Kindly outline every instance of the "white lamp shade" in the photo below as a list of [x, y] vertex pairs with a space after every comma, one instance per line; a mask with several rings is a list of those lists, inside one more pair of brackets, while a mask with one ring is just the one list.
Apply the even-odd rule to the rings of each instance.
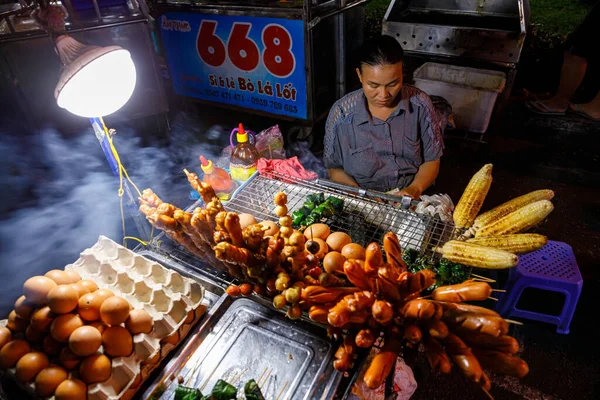
[[118, 46], [99, 47], [95, 46], [86, 46], [67, 36], [60, 36], [55, 43], [64, 66], [55, 91], [55, 96], [58, 106], [66, 109], [72, 113], [84, 117], [102, 117], [113, 113], [121, 108], [130, 98], [135, 87], [136, 79], [136, 73], [135, 66], [128, 51]]

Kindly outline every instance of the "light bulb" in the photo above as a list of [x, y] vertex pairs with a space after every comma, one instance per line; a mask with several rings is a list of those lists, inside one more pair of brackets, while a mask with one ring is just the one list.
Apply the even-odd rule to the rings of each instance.
[[74, 114], [84, 117], [102, 117], [113, 113], [118, 110], [128, 101], [132, 94], [136, 84], [136, 72], [134, 63], [129, 52], [117, 46], [103, 47], [85, 46], [69, 37], [62, 41], [57, 41], [57, 46], [62, 61], [66, 64], [55, 91], [55, 96], [59, 107], [64, 108]]

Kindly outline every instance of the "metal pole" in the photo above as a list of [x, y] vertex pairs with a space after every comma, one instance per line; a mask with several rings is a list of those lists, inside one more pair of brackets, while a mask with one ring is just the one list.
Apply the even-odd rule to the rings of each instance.
[[[146, 241], [150, 239], [151, 230], [150, 230], [149, 225], [138, 209], [136, 197], [133, 194], [127, 181], [123, 181], [124, 193], [126, 197], [127, 205], [129, 208], [135, 224], [140, 235]], [[94, 132], [100, 144], [105, 156], [114, 175], [119, 179], [119, 167], [110, 147], [110, 144], [99, 118], [90, 118], [90, 122], [94, 130]]]

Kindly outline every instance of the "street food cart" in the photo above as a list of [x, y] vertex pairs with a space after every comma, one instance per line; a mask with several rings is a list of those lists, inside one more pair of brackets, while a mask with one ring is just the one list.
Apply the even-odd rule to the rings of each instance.
[[[136, 204], [152, 230], [135, 251], [102, 236], [71, 264], [28, 279], [8, 318], [0, 322], [0, 374], [33, 396], [76, 399], [175, 398], [201, 400], [206, 393], [232, 400], [244, 391], [246, 399], [329, 399], [349, 397], [352, 388], [367, 393], [389, 387], [400, 355], [409, 364], [415, 364], [422, 341], [432, 369], [448, 374], [453, 364], [467, 380], [489, 395], [491, 383], [483, 368], [520, 377], [528, 373], [527, 364], [517, 356], [518, 342], [508, 335], [508, 322], [493, 311], [463, 302], [487, 300], [491, 293], [490, 279], [470, 273], [472, 267], [495, 269], [515, 267], [519, 259], [514, 252], [529, 252], [541, 247], [548, 241], [542, 234], [516, 238], [512, 233], [524, 231], [544, 220], [552, 210], [552, 190], [538, 190], [511, 201], [490, 213], [478, 214], [492, 182], [492, 164], [486, 164], [474, 175], [452, 214], [443, 220], [436, 212], [415, 212], [410, 201], [391, 205], [383, 194], [350, 191], [322, 181], [303, 180], [271, 170], [263, 170], [241, 185], [228, 202], [221, 202], [214, 189], [194, 173], [184, 169], [189, 183], [202, 199], [183, 210], [165, 201], [149, 188], [141, 191], [130, 179], [102, 117], [94, 93], [70, 91], [76, 83], [86, 89], [98, 82], [73, 78], [90, 72], [98, 60], [122, 60], [121, 72], [130, 72], [130, 90], [121, 99], [107, 98], [105, 103], [127, 101], [135, 74], [128, 52], [119, 46], [87, 47], [64, 34], [53, 42], [65, 65], [55, 92], [59, 106], [71, 94], [68, 110], [88, 117], [121, 185], [119, 196], [137, 197]], [[255, 50], [263, 64], [269, 53], [268, 42], [278, 50], [294, 48], [287, 21], [258, 21], [265, 49], [260, 53], [252, 36], [248, 36], [255, 22], [229, 20], [229, 35], [240, 34], [246, 50], [224, 43], [218, 35], [219, 18], [198, 20], [168, 12], [160, 25], [179, 33], [190, 33], [196, 23], [198, 54], [216, 65], [225, 58], [243, 65]], [[228, 86], [257, 88], [278, 74], [285, 77], [284, 53], [276, 53], [265, 76], [214, 76], [212, 87]], [[178, 82], [191, 93], [205, 81], [191, 71]], [[465, 241], [484, 230], [497, 237], [485, 245]], [[315, 108], [308, 101], [290, 113], [314, 117]], [[65, 43], [82, 51], [66, 56]], [[291, 83], [289, 107], [299, 88]], [[113, 77], [97, 73], [96, 78], [108, 83]], [[86, 113], [79, 107], [87, 101], [91, 107]], [[487, 220], [476, 226], [476, 216]]]

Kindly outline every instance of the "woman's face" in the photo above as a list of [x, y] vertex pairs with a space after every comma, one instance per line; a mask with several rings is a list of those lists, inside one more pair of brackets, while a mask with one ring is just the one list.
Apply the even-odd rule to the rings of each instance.
[[366, 97], [370, 105], [376, 107], [393, 107], [395, 104], [395, 100], [403, 84], [402, 67], [402, 62], [394, 64], [380, 65], [373, 66], [362, 64], [361, 69], [357, 68], [356, 71], [361, 82]]

